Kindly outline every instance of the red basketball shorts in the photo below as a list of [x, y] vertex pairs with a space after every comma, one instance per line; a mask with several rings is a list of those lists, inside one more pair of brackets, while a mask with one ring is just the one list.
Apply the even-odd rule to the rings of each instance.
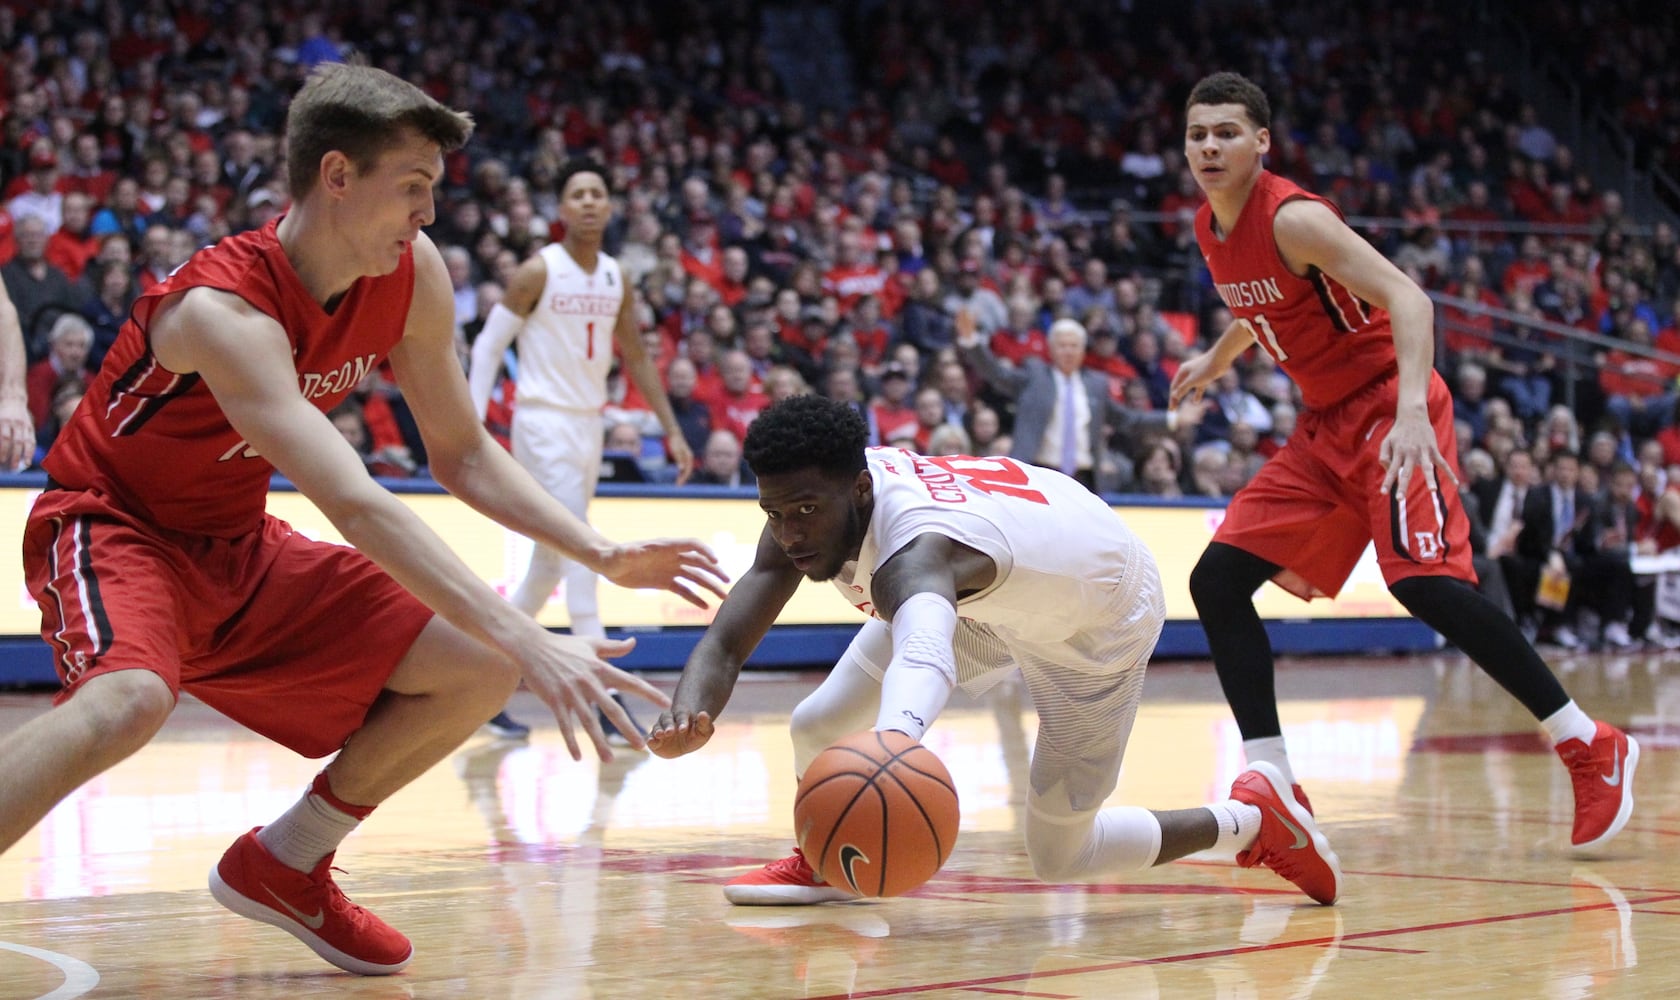
[[[1413, 576], [1436, 575], [1477, 582], [1471, 559], [1468, 516], [1450, 478], [1437, 468], [1437, 490], [1430, 490], [1420, 469], [1402, 492], [1392, 496], [1380, 491], [1385, 472], [1378, 456], [1395, 417], [1398, 379], [1390, 376], [1326, 411], [1304, 413], [1286, 446], [1263, 465], [1253, 480], [1233, 497], [1214, 540], [1248, 551], [1284, 568], [1274, 581], [1302, 598], [1337, 595], [1369, 543], [1374, 544], [1381, 570], [1388, 584]], [[1438, 375], [1432, 375], [1427, 404], [1438, 447], [1456, 468], [1457, 459], [1450, 392]]]
[[143, 669], [161, 676], [177, 696], [183, 689], [237, 722], [307, 757], [323, 757], [343, 747], [433, 613], [364, 556], [350, 547], [308, 540], [271, 516], [250, 534], [228, 539], [174, 532], [150, 526], [97, 491], [49, 490], [37, 500], [26, 526], [23, 549], [26, 585], [42, 611], [42, 629], [64, 687], [57, 700], [69, 699], [91, 677], [118, 670]]

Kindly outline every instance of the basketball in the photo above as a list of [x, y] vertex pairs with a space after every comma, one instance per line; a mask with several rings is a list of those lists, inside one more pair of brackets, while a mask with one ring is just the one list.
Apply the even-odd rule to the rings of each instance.
[[957, 795], [949, 772], [935, 754], [903, 733], [867, 731], [840, 741], [820, 753], [803, 776], [794, 807], [795, 830], [804, 857], [827, 883], [869, 897], [904, 895], [929, 880], [949, 857], [958, 833], [959, 815]]

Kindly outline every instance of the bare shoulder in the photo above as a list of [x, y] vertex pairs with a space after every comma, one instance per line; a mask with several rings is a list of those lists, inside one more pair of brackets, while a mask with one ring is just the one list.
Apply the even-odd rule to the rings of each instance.
[[1348, 229], [1344, 221], [1328, 206], [1322, 202], [1308, 198], [1294, 198], [1278, 207], [1274, 217], [1273, 230], [1277, 239], [1321, 240], [1339, 231]]
[[446, 265], [439, 250], [427, 234], [421, 233], [412, 246], [417, 299], [421, 298], [421, 293], [440, 290], [446, 293], [452, 288]]
[[285, 334], [280, 323], [238, 295], [221, 289], [197, 286], [168, 298], [158, 306], [149, 323], [148, 332], [153, 354], [166, 369], [183, 375], [196, 371], [203, 362], [204, 352], [229, 349], [258, 338]]

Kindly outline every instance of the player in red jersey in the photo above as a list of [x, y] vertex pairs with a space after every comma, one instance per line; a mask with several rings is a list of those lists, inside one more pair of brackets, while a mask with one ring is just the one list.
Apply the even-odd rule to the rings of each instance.
[[[293, 98], [286, 131], [292, 210], [268, 225], [205, 249], [137, 302], [89, 393], [44, 463], [51, 478], [25, 526], [25, 572], [64, 686], [54, 708], [0, 739], [0, 850], [13, 845], [70, 791], [148, 743], [185, 690], [250, 728], [309, 757], [337, 756], [284, 816], [239, 838], [209, 875], [214, 897], [237, 913], [283, 927], [338, 967], [367, 975], [399, 971], [413, 953], [406, 937], [344, 897], [329, 873], [336, 847], [375, 806], [452, 751], [504, 702], [522, 677], [553, 709], [574, 758], [579, 726], [609, 760], [595, 708], [629, 733], [625, 712], [604, 693], [610, 684], [665, 704], [655, 688], [603, 661], [629, 645], [551, 635], [484, 585], [404, 504], [376, 484], [325, 415], [387, 354], [426, 441], [435, 478], [479, 512], [577, 557], [623, 586], [670, 588], [704, 607], [697, 589], [720, 593], [712, 554], [691, 539], [612, 545], [556, 502], [481, 428], [453, 348], [448, 270], [421, 227], [431, 223], [444, 154], [465, 144], [473, 122], [395, 77], [372, 68], [326, 65]], [[278, 470], [322, 510], [355, 549], [307, 540], [264, 512], [270, 478]]]
[[1218, 291], [1236, 318], [1211, 349], [1184, 362], [1171, 385], [1172, 402], [1197, 396], [1256, 342], [1299, 384], [1307, 407], [1287, 445], [1231, 500], [1224, 521], [1191, 575], [1190, 587], [1227, 700], [1233, 708], [1250, 761], [1268, 761], [1293, 782], [1276, 707], [1271, 648], [1251, 596], [1269, 578], [1302, 598], [1337, 594], [1367, 544], [1374, 542], [1388, 588], [1408, 610], [1472, 658], [1537, 717], [1571, 772], [1577, 805], [1571, 843], [1579, 849], [1600, 846], [1621, 830], [1630, 815], [1638, 744], [1613, 726], [1592, 720], [1574, 703], [1510, 618], [1475, 590], [1466, 516], [1458, 495], [1437, 473], [1455, 481], [1456, 451], [1450, 394], [1433, 367], [1433, 304], [1413, 282], [1345, 224], [1334, 205], [1263, 169], [1262, 158], [1270, 148], [1269, 104], [1263, 90], [1235, 73], [1219, 73], [1199, 81], [1187, 100], [1185, 156], [1208, 199], [1195, 216], [1196, 235]]

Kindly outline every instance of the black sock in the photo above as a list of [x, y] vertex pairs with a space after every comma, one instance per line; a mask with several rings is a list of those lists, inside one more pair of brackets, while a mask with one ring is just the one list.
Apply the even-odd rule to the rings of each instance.
[[1252, 600], [1256, 590], [1282, 568], [1255, 555], [1224, 543], [1210, 543], [1190, 575], [1190, 589], [1221, 685], [1244, 740], [1282, 736], [1275, 695], [1273, 654], [1268, 636]]
[[1390, 587], [1391, 593], [1418, 619], [1431, 627], [1473, 660], [1484, 671], [1524, 705], [1538, 719], [1548, 718], [1571, 700], [1561, 684], [1512, 620], [1468, 583], [1448, 577], [1420, 576], [1399, 580]]

